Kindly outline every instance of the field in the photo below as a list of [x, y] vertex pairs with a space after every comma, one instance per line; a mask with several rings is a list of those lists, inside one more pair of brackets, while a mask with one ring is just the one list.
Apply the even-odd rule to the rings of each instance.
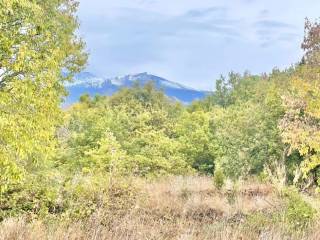
[[319, 209], [319, 203], [311, 196], [300, 193], [294, 197], [287, 195], [285, 190], [280, 190], [269, 184], [251, 180], [234, 184], [227, 182], [223, 188], [219, 190], [214, 186], [212, 178], [208, 177], [193, 176], [191, 177], [171, 177], [148, 181], [140, 178], [131, 179], [134, 190], [124, 191], [115, 187], [110, 192], [112, 200], [107, 208], [97, 208], [89, 218], [74, 222], [66, 222], [52, 219], [34, 220], [28, 216], [15, 219], [7, 219], [0, 224], [0, 240], [67, 239], [89, 239], [93, 240], [104, 239], [122, 240], [127, 239], [167, 239], [192, 240], [219, 239], [223, 240], [230, 239], [302, 239], [315, 240], [320, 238], [320, 223], [317, 219], [317, 213], [313, 212], [312, 222], [309, 218], [308, 205], [314, 209]]

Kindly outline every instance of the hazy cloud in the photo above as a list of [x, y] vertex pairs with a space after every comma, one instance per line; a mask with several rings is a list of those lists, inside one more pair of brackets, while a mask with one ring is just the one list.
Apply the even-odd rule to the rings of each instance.
[[198, 18], [202, 18], [207, 16], [211, 16], [215, 17], [217, 16], [222, 17], [226, 16], [227, 8], [225, 7], [208, 7], [210, 8], [198, 9], [193, 9], [187, 12], [186, 16]]
[[269, 71], [275, 66], [284, 67], [299, 60], [301, 53], [299, 48], [303, 35], [303, 24], [305, 16], [317, 17], [320, 1], [314, 0], [284, 0], [280, 2], [276, 0], [271, 0], [262, 4], [262, 1], [250, 0], [232, 0], [228, 1], [218, 0], [174, 0], [80, 0], [80, 16], [81, 26], [80, 33], [86, 41], [90, 55], [90, 60], [88, 70], [103, 76], [112, 76], [147, 71], [193, 87], [204, 88], [213, 88], [215, 78], [232, 70], [241, 72], [248, 69], [255, 73]]
[[260, 20], [255, 23], [256, 26], [258, 27], [270, 29], [278, 28], [285, 29], [296, 29], [296, 27], [294, 25], [283, 22], [271, 20]]
[[283, 22], [271, 20], [260, 20], [254, 23], [254, 25], [256, 29], [256, 33], [259, 41], [260, 41], [260, 46], [264, 48], [268, 47], [272, 47], [275, 44], [282, 44], [282, 42], [291, 42], [299, 38], [299, 34], [297, 34], [299, 31], [296, 26]]

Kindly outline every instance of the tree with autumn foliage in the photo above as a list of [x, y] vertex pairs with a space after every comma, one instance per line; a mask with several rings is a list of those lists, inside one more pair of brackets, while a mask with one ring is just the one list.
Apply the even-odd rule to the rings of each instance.
[[296, 171], [295, 182], [300, 183], [305, 187], [315, 184], [320, 184], [320, 112], [320, 22], [311, 23], [307, 18], [305, 25], [305, 36], [302, 47], [305, 52], [302, 62], [296, 69], [296, 71], [290, 82], [291, 84], [288, 93], [283, 96], [283, 102], [286, 108], [286, 113], [280, 124], [280, 128], [282, 132], [283, 141], [290, 146], [290, 153], [298, 151], [303, 158], [303, 160]]

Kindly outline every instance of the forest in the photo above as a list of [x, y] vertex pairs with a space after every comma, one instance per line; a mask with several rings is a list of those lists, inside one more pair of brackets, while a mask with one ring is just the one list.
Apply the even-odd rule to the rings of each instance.
[[233, 72], [216, 80], [216, 90], [205, 98], [186, 105], [168, 97], [151, 82], [143, 86], [137, 83], [131, 88], [124, 88], [111, 96], [81, 96], [79, 102], [67, 108], [60, 107], [67, 93], [63, 84], [73, 79], [74, 75], [85, 68], [88, 56], [85, 50], [85, 42], [76, 34], [79, 24], [76, 16], [78, 3], [71, 0], [0, 0], [0, 239], [205, 239], [320, 239], [319, 199], [320, 181], [320, 22], [305, 19], [305, 35], [301, 45], [304, 55], [301, 60], [284, 70], [275, 68], [272, 72], [259, 75]]

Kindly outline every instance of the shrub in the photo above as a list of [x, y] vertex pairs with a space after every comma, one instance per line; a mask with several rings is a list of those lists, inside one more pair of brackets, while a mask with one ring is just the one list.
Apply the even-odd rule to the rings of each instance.
[[214, 174], [213, 180], [214, 184], [216, 187], [216, 188], [220, 190], [224, 185], [225, 181], [225, 176], [222, 170], [221, 169], [217, 169]]
[[284, 217], [287, 222], [288, 222], [290, 226], [296, 229], [298, 228], [301, 229], [306, 227], [311, 221], [314, 217], [316, 212], [315, 209], [313, 209], [311, 205], [302, 199], [301, 195], [294, 189], [287, 189], [285, 190], [284, 191], [284, 196], [286, 200], [286, 208], [284, 213]]
[[107, 209], [110, 214], [117, 214], [128, 211], [135, 203], [137, 194], [138, 193], [137, 188], [133, 186], [129, 179], [119, 177], [115, 177], [112, 179], [106, 174], [96, 174], [94, 175], [78, 175], [66, 184], [62, 195], [63, 201], [63, 209], [62, 216], [65, 220], [69, 221], [85, 219], [91, 216], [96, 211], [100, 209]]
[[44, 172], [43, 174], [37, 175], [30, 175], [22, 182], [16, 185], [10, 189], [4, 194], [0, 195], [0, 221], [8, 217], [12, 217], [26, 214], [30, 217], [36, 216], [45, 217], [47, 214], [56, 212], [58, 208], [57, 203], [59, 192], [59, 182], [55, 179], [50, 176], [46, 176]]
[[48, 176], [44, 173], [37, 176], [31, 176], [18, 186], [4, 194], [0, 195], [0, 222], [8, 217], [27, 216], [28, 220], [37, 219], [43, 219], [47, 220], [54, 219], [63, 219], [64, 222], [69, 222], [81, 220], [87, 218], [100, 209], [107, 209], [112, 214], [125, 212], [134, 205], [137, 197], [137, 187], [134, 187], [129, 178], [123, 178], [114, 176], [112, 180], [108, 174], [103, 174], [95, 173], [94, 175], [78, 173], [69, 178], [57, 175], [53, 176]]

